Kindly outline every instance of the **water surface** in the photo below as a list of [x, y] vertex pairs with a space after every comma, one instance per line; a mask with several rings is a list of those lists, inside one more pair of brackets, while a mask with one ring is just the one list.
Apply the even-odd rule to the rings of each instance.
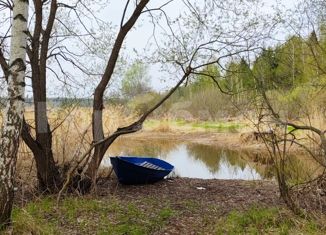
[[[162, 140], [157, 141], [142, 141], [123, 139], [115, 142], [111, 147], [109, 151], [109, 156], [145, 156], [156, 157], [165, 160], [175, 166], [175, 175], [182, 177], [186, 177], [206, 179], [232, 179], [255, 180], [266, 178], [263, 173], [258, 170], [255, 163], [252, 163], [242, 158], [238, 152], [223, 149], [219, 149], [215, 147], [206, 145]], [[105, 158], [103, 164], [106, 165], [110, 165], [108, 158]]]

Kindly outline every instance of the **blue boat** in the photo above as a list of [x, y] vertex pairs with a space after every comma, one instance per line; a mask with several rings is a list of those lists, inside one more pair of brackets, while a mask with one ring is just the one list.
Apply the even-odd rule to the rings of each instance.
[[160, 159], [155, 158], [141, 157], [130, 157], [118, 156], [116, 157], [110, 157], [111, 163], [120, 183], [127, 184], [141, 184], [154, 183], [161, 180], [171, 172], [174, 168], [174, 166]]

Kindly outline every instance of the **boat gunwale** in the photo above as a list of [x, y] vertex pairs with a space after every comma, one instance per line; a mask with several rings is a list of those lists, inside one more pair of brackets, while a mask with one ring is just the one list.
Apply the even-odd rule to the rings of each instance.
[[[118, 158], [118, 160], [120, 160], [141, 169], [146, 169], [152, 171], [167, 172], [171, 172], [173, 171], [175, 167], [171, 164], [163, 160], [158, 158], [148, 157], [141, 157], [125, 156], [116, 156], [114, 157], [109, 157], [112, 158]], [[149, 159], [154, 159], [165, 162], [166, 163], [168, 164], [173, 168], [169, 169], [163, 169], [165, 170], [155, 169], [147, 168], [126, 160], [126, 158], [137, 158], [142, 159], [140, 158]]]

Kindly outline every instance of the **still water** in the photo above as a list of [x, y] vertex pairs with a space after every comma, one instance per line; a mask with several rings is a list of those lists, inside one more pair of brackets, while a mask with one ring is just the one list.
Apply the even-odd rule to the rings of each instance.
[[[110, 148], [108, 156], [147, 156], [156, 157], [165, 160], [175, 166], [175, 175], [182, 177], [186, 177], [206, 179], [232, 179], [257, 180], [267, 178], [265, 170], [260, 166], [245, 159], [239, 152], [221, 149], [214, 147], [200, 144], [186, 143], [171, 141], [141, 141], [125, 139], [116, 141]], [[106, 166], [110, 165], [110, 160], [106, 157], [103, 161], [103, 165]]]

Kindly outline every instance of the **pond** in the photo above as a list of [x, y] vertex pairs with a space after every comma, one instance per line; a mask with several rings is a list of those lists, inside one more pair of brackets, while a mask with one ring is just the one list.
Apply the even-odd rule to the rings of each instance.
[[[210, 146], [200, 144], [186, 143], [171, 141], [142, 141], [123, 139], [115, 142], [111, 147], [109, 151], [109, 156], [148, 156], [160, 158], [170, 163], [175, 166], [174, 174], [180, 177], [185, 177], [207, 179], [232, 179], [257, 180], [265, 178], [254, 166], [240, 156], [240, 154], [234, 151], [220, 149]], [[106, 166], [110, 165], [109, 157], [103, 160], [103, 165]]]
[[[181, 177], [185, 177], [207, 179], [233, 179], [250, 180], [275, 179], [273, 168], [271, 164], [259, 162], [257, 160], [257, 154], [252, 154], [245, 152], [234, 151], [220, 148], [214, 146], [177, 141], [161, 140], [137, 140], [126, 138], [116, 140], [109, 150], [109, 156], [145, 156], [156, 157], [165, 160], [175, 166], [174, 175]], [[289, 176], [297, 180], [303, 176], [303, 171], [307, 171], [306, 162], [299, 161], [296, 157], [292, 157], [292, 163], [290, 164], [293, 169], [289, 169]], [[104, 158], [102, 164], [104, 166], [110, 166], [110, 162], [109, 158]], [[311, 173], [306, 172], [305, 177]]]

